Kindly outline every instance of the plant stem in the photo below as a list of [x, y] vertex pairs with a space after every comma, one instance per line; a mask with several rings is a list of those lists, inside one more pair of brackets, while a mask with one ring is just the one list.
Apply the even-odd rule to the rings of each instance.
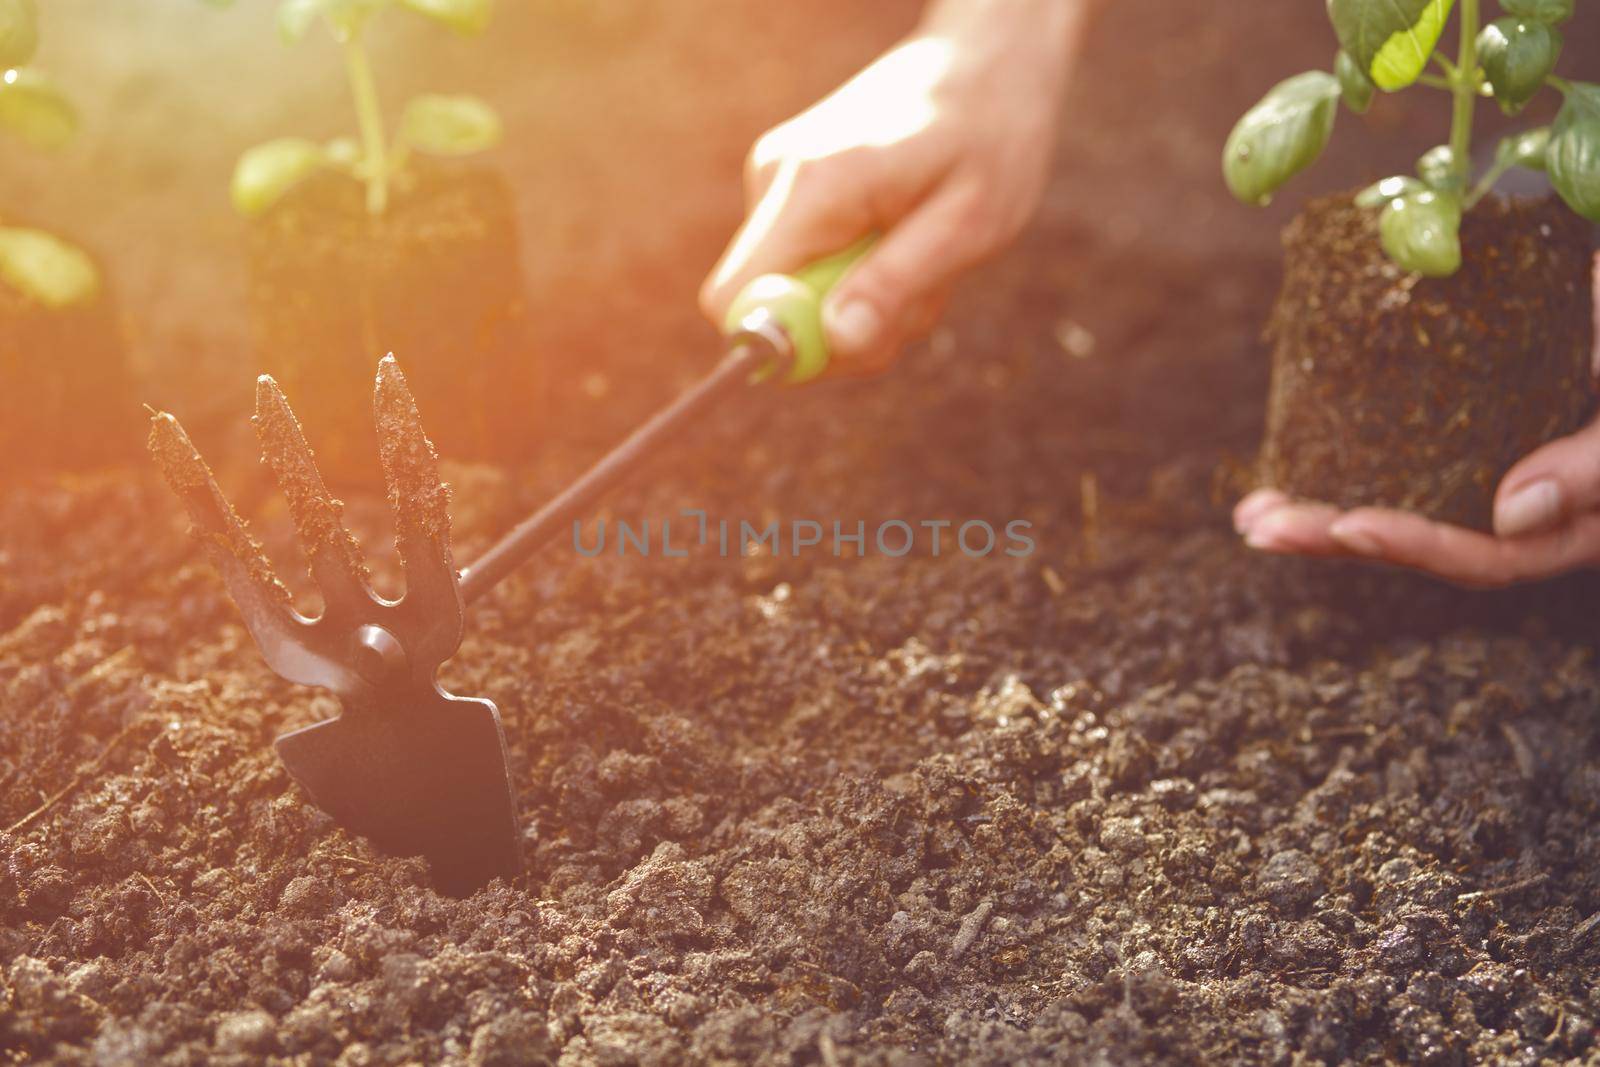
[[1470, 174], [1470, 155], [1472, 136], [1472, 126], [1478, 91], [1478, 71], [1477, 38], [1480, 29], [1479, 0], [1461, 0], [1461, 42], [1457, 65], [1453, 78], [1453, 109], [1450, 142], [1455, 170], [1465, 183]]
[[1496, 161], [1485, 173], [1463, 203], [1463, 212], [1469, 211], [1473, 207], [1492, 191], [1495, 184], [1513, 166], [1508, 162], [1500, 162]]
[[382, 114], [368, 57], [358, 38], [352, 36], [344, 45], [346, 67], [355, 102], [362, 144], [362, 158], [366, 191], [366, 206], [371, 215], [381, 215], [387, 208], [389, 169]]

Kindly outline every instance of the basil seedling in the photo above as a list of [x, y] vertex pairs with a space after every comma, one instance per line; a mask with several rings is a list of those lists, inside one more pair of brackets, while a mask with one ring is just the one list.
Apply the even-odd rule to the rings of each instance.
[[[51, 151], [62, 147], [75, 135], [78, 123], [75, 110], [59, 89], [46, 76], [24, 66], [33, 59], [38, 43], [38, 14], [35, 0], [0, 0], [0, 128], [34, 147]], [[0, 225], [0, 278], [45, 307], [66, 308], [91, 301], [99, 292], [99, 274], [86, 252], [42, 230]]]
[[[1330, 140], [1340, 99], [1355, 113], [1367, 110], [1376, 89], [1391, 93], [1416, 85], [1444, 91], [1451, 100], [1450, 139], [1418, 161], [1417, 178], [1395, 177], [1375, 184], [1357, 198], [1360, 204], [1382, 211], [1380, 231], [1385, 252], [1401, 267], [1435, 277], [1454, 275], [1461, 265], [1460, 220], [1511, 167], [1546, 170], [1561, 199], [1583, 217], [1600, 223], [1600, 85], [1567, 81], [1553, 73], [1564, 43], [1559, 26], [1573, 15], [1573, 0], [1500, 0], [1505, 16], [1482, 26], [1480, 0], [1444, 0], [1327, 0], [1328, 13], [1340, 45], [1332, 73], [1313, 71], [1281, 82], [1239, 121], [1226, 144], [1222, 169], [1231, 192], [1245, 203], [1261, 204], [1320, 156]], [[1553, 125], [1505, 137], [1489, 167], [1473, 182], [1471, 154], [1474, 105], [1479, 96], [1492, 96], [1509, 115], [1519, 112], [1546, 86], [1562, 92], [1566, 100]], [[1437, 48], [1453, 12], [1458, 16], [1460, 45], [1454, 61]]]
[[423, 94], [407, 103], [395, 138], [388, 137], [363, 36], [373, 19], [389, 7], [405, 7], [457, 32], [471, 35], [482, 31], [490, 19], [492, 0], [282, 0], [276, 17], [280, 34], [289, 44], [302, 40], [318, 22], [322, 23], [342, 49], [357, 118], [358, 138], [338, 138], [323, 145], [298, 136], [276, 139], [250, 149], [240, 157], [233, 176], [231, 194], [235, 208], [246, 217], [258, 217], [302, 181], [325, 168], [344, 173], [364, 184], [368, 212], [377, 215], [386, 211], [395, 179], [403, 174], [413, 151], [436, 156], [463, 156], [497, 145], [502, 133], [500, 119], [488, 104], [474, 96]]

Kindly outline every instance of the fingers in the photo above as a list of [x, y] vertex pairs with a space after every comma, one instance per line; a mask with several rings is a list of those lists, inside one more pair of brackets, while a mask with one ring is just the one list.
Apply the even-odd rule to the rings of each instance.
[[735, 237], [703, 285], [699, 298], [703, 313], [715, 323], [721, 323], [731, 302], [751, 280], [765, 273], [794, 271], [811, 261], [846, 247], [874, 228], [875, 220], [866, 202], [853, 192], [862, 186], [860, 170], [865, 164], [863, 158], [846, 153], [820, 160], [791, 161], [779, 164]]
[[1365, 508], [1349, 512], [1330, 528], [1331, 537], [1353, 555], [1421, 570], [1464, 586], [1488, 588], [1551, 577], [1600, 560], [1600, 515], [1589, 512], [1552, 531], [1513, 539], [1500, 538], [1455, 526], [1433, 522], [1415, 514], [1385, 509]]
[[1241, 532], [1248, 546], [1256, 550], [1276, 554], [1289, 554], [1322, 557], [1336, 557], [1348, 554], [1348, 550], [1331, 536], [1330, 530], [1342, 512], [1328, 504], [1293, 502], [1279, 494], [1280, 502], [1269, 508], [1261, 498], [1256, 503], [1257, 513]]
[[1550, 531], [1516, 538], [1503, 538], [1437, 522], [1407, 512], [1380, 508], [1360, 508], [1345, 513], [1329, 505], [1294, 501], [1276, 490], [1259, 490], [1244, 499], [1235, 510], [1235, 523], [1249, 547], [1264, 552], [1328, 558], [1357, 558], [1415, 569], [1467, 587], [1490, 588], [1550, 577], [1600, 561], [1600, 512], [1586, 512]]
[[1258, 488], [1239, 501], [1234, 510], [1233, 517], [1234, 529], [1241, 535], [1246, 535], [1259, 517], [1291, 501], [1285, 492], [1269, 488]]
[[1515, 465], [1502, 481], [1497, 492], [1494, 510], [1494, 528], [1497, 535], [1508, 538], [1524, 536], [1554, 529], [1570, 516], [1600, 508], [1600, 419], [1577, 433], [1543, 446]]
[[941, 295], [957, 275], [974, 265], [999, 242], [991, 237], [985, 215], [973, 194], [957, 184], [944, 186], [886, 234], [861, 262], [851, 268], [825, 303], [824, 323], [834, 356], [841, 366], [875, 365], [891, 358], [903, 342], [932, 326], [929, 309], [941, 306]]

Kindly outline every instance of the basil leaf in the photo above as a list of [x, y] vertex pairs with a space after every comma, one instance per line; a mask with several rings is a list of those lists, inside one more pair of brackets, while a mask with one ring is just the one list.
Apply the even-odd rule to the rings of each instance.
[[1574, 12], [1574, 0], [1501, 0], [1501, 6], [1510, 15], [1522, 18], [1530, 18], [1553, 25], [1570, 19]]
[[1369, 108], [1376, 88], [1361, 66], [1346, 52], [1341, 49], [1336, 56], [1335, 67], [1335, 74], [1340, 84], [1343, 101], [1350, 110], [1358, 114], [1365, 113]]
[[46, 78], [34, 70], [7, 70], [0, 78], [0, 127], [8, 130], [35, 147], [46, 149], [61, 148], [76, 133], [78, 122], [75, 110], [62, 93]]
[[1551, 137], [1551, 127], [1541, 127], [1509, 136], [1500, 141], [1496, 153], [1496, 164], [1507, 167], [1512, 166], [1541, 171], [1546, 169], [1546, 156]]
[[1421, 75], [1437, 44], [1455, 0], [1327, 0], [1328, 12], [1341, 45], [1369, 76], [1379, 89], [1394, 91], [1410, 85]]
[[91, 258], [83, 251], [46, 232], [20, 228], [2, 228], [0, 232], [0, 277], [23, 294], [50, 308], [61, 309], [92, 300], [99, 291], [99, 274]]
[[492, 13], [492, 0], [399, 0], [403, 5], [421, 14], [440, 22], [461, 33], [480, 33], [486, 28]]
[[1546, 163], [1552, 184], [1565, 202], [1576, 212], [1591, 221], [1600, 222], [1600, 85], [1576, 82], [1567, 89], [1566, 100], [1551, 129], [1551, 137], [1546, 153]]
[[1496, 99], [1507, 113], [1517, 113], [1545, 84], [1546, 79], [1553, 70], [1563, 45], [1560, 31], [1540, 21], [1506, 17], [1484, 27], [1478, 38], [1479, 58]]
[[20, 66], [28, 62], [36, 52], [38, 41], [37, 12], [35, 0], [0, 0], [0, 68], [11, 68]]
[[1429, 191], [1393, 199], [1385, 209], [1380, 221], [1380, 231], [1383, 247], [1391, 259], [1403, 269], [1418, 272], [1429, 277], [1449, 277], [1459, 269], [1462, 258], [1459, 234], [1461, 215], [1460, 203], [1456, 198]]
[[1386, 205], [1391, 201], [1399, 197], [1428, 191], [1428, 186], [1418, 179], [1407, 176], [1397, 176], [1384, 179], [1364, 190], [1356, 196], [1355, 203], [1362, 207], [1377, 207]]
[[290, 189], [325, 165], [326, 156], [322, 146], [303, 138], [282, 138], [259, 145], [245, 152], [236, 165], [231, 184], [231, 199], [237, 211], [248, 218], [257, 217], [281, 199]]
[[1243, 116], [1230, 135], [1224, 153], [1224, 175], [1231, 193], [1246, 203], [1265, 204], [1279, 187], [1314, 161], [1324, 149], [1332, 133], [1340, 91], [1339, 81], [1331, 74], [1314, 70], [1291, 78], [1274, 87], [1256, 106]]
[[409, 102], [402, 117], [401, 136], [405, 143], [422, 152], [443, 156], [467, 155], [488, 149], [500, 141], [502, 129], [499, 117], [487, 103], [473, 96], [424, 94]]

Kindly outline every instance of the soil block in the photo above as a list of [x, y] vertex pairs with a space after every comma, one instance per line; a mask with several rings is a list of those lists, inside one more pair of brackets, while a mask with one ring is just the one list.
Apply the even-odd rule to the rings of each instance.
[[543, 375], [527, 344], [523, 283], [511, 197], [503, 180], [492, 172], [417, 168], [393, 191], [387, 213], [374, 217], [365, 210], [363, 186], [343, 175], [325, 173], [301, 185], [250, 228], [252, 318], [265, 370], [275, 376], [299, 413], [324, 475], [330, 482], [373, 484], [379, 479], [371, 397], [377, 361], [393, 351], [417, 395], [426, 424], [443, 457], [513, 461], [527, 456], [537, 436]]
[[1294, 495], [1346, 507], [1380, 505], [1409, 509], [1442, 521], [1488, 530], [1496, 484], [1513, 464], [1541, 444], [1579, 428], [1593, 408], [1592, 237], [1590, 227], [1553, 197], [1540, 200], [1485, 199], [1462, 223], [1463, 267], [1453, 278], [1433, 279], [1403, 271], [1381, 250], [1377, 209], [1360, 208], [1349, 194], [1312, 201], [1284, 232], [1286, 276], [1267, 330], [1273, 353], [1267, 432], [1260, 463], [1262, 481]]
[[113, 299], [103, 291], [92, 303], [80, 307], [50, 308], [0, 281], [0, 458], [0, 482], [37, 472], [81, 470], [142, 457], [142, 415], [133, 394]]

